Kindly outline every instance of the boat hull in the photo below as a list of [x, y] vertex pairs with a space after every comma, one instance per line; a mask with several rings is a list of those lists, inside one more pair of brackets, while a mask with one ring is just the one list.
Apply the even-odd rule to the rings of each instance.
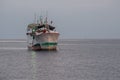
[[[28, 48], [34, 50], [56, 50], [57, 48], [58, 41], [59, 33], [52, 32], [50, 33], [43, 33], [39, 35], [35, 35], [33, 39], [34, 40], [30, 40], [33, 42], [29, 43], [28, 44]], [[27, 39], [29, 40], [32, 38]]]

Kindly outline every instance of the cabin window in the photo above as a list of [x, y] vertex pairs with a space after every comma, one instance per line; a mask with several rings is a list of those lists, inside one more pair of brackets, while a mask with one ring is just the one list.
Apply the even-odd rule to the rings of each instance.
[[28, 31], [30, 31], [29, 27], [27, 30]]

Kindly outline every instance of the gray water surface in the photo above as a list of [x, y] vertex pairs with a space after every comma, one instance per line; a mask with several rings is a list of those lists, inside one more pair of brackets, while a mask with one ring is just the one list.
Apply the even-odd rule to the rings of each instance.
[[14, 41], [0, 41], [0, 80], [120, 80], [120, 40], [61, 40], [59, 41], [58, 50], [56, 51], [31, 51], [27, 50], [26, 43], [26, 41], [16, 41], [12, 40]]

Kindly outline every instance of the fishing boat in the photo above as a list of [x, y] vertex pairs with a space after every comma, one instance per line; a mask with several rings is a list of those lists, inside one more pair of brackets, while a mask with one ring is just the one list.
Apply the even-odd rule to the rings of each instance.
[[29, 24], [27, 28], [27, 34], [26, 32], [27, 38], [28, 49], [35, 50], [56, 50], [57, 48], [59, 34], [56, 30], [54, 26], [52, 26], [52, 21], [49, 23], [48, 24], [47, 18], [46, 16], [45, 22], [44, 20], [44, 24], [41, 18], [40, 20], [40, 24], [39, 22], [35, 23]]

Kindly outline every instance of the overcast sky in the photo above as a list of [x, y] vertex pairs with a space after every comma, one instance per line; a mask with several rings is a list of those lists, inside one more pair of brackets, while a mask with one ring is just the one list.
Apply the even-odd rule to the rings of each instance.
[[34, 22], [34, 13], [36, 13], [38, 17], [39, 16], [41, 15], [44, 16], [46, 15], [46, 11], [48, 12], [48, 16], [49, 20], [52, 20], [57, 30], [61, 33], [60, 38], [79, 39], [103, 38], [116, 38], [114, 39], [119, 38], [120, 40], [120, 0], [0, 0], [0, 39], [5, 38], [18, 38], [16, 39], [26, 38], [26, 28], [28, 24]]

